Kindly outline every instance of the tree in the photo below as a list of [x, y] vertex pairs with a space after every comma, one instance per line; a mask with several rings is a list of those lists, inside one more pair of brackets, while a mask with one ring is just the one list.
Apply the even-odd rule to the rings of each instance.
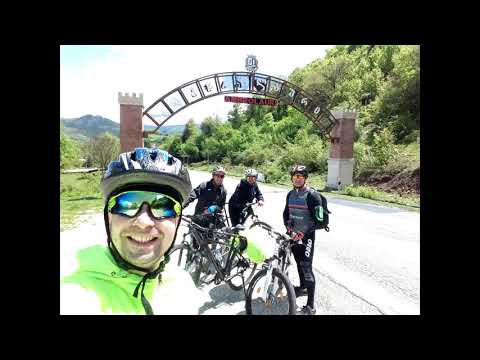
[[188, 141], [180, 146], [179, 154], [184, 155], [188, 155], [190, 159], [189, 160], [193, 162], [198, 160], [200, 152], [197, 146], [192, 142]]
[[63, 124], [60, 124], [60, 168], [62, 169], [73, 166], [79, 166], [80, 164], [79, 160], [80, 152], [80, 148], [78, 144], [66, 134], [64, 128]]
[[245, 116], [241, 110], [240, 104], [234, 104], [232, 110], [228, 112], [228, 114], [227, 121], [231, 123], [232, 128], [236, 129], [240, 128], [240, 127], [245, 120]]
[[119, 139], [115, 136], [109, 133], [105, 133], [100, 136], [98, 136], [90, 140], [87, 151], [93, 165], [102, 169], [106, 169], [109, 163], [117, 158], [120, 152], [120, 144]]
[[270, 107], [253, 104], [249, 104], [245, 113], [246, 120], [247, 122], [254, 121], [255, 125], [260, 125], [266, 113], [270, 112], [271, 111]]
[[306, 67], [304, 69], [296, 67], [293, 72], [289, 75], [288, 80], [290, 82], [300, 87], [304, 86], [303, 85], [303, 80], [305, 75]]
[[222, 157], [221, 149], [220, 144], [216, 139], [212, 137], [208, 137], [205, 142], [204, 150], [204, 157], [208, 159], [209, 162], [216, 161], [220, 161]]
[[271, 112], [275, 121], [279, 121], [280, 120], [288, 114], [288, 105], [283, 103], [278, 103], [278, 104]]
[[169, 137], [170, 142], [166, 144], [167, 151], [174, 156], [178, 157], [181, 153], [181, 148], [182, 142], [181, 135], [174, 135]]
[[155, 146], [154, 145], [160, 148], [160, 146], [164, 141], [165, 136], [161, 134], [153, 134], [144, 139], [144, 146], [147, 147], [151, 148]]
[[273, 134], [277, 145], [281, 145], [287, 142], [293, 142], [298, 131], [303, 128], [307, 127], [310, 121], [302, 114], [295, 110], [296, 109], [291, 108], [287, 117], [285, 117], [281, 120], [275, 123]]
[[182, 143], [186, 143], [190, 138], [196, 136], [197, 132], [198, 134], [198, 129], [193, 119], [190, 119], [185, 126], [184, 130], [181, 137]]
[[393, 133], [395, 142], [400, 142], [415, 130], [419, 130], [420, 120], [420, 57], [419, 46], [400, 46], [400, 49], [394, 54], [393, 59], [394, 67], [387, 79], [382, 85], [380, 89], [379, 94], [375, 100], [371, 105], [371, 115], [368, 121], [371, 129], [368, 139], [370, 144], [373, 140], [373, 135], [388, 127]]
[[342, 89], [342, 84], [347, 81], [348, 81], [351, 76], [351, 68], [352, 60], [351, 56], [342, 54], [336, 57], [330, 57], [321, 62], [316, 70], [306, 75], [304, 82], [306, 91], [315, 95], [320, 92], [322, 98], [325, 106], [329, 108], [333, 108], [347, 99]]
[[210, 116], [206, 118], [203, 121], [200, 126], [202, 133], [206, 136], [211, 136], [220, 125], [222, 124], [220, 119], [218, 116], [212, 117]]

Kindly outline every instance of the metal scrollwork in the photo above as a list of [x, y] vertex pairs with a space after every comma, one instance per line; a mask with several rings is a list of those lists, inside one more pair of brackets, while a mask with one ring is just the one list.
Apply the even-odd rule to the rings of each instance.
[[[156, 129], [147, 133], [155, 133], [171, 117], [185, 108], [202, 100], [223, 94], [242, 93], [250, 93], [267, 98], [271, 98], [290, 105], [310, 119], [319, 127], [321, 132], [328, 136], [332, 128], [336, 125], [337, 121], [325, 106], [324, 100], [318, 94], [312, 95], [295, 85], [279, 78], [270, 75], [248, 72], [228, 72], [209, 75], [193, 80], [176, 88], [157, 100], [144, 111], [143, 115], [147, 117], [157, 125]], [[164, 100], [174, 93], [183, 94], [179, 91], [183, 88], [190, 92], [190, 98], [177, 96], [176, 106], [173, 110]], [[256, 59], [249, 62], [250, 70], [259, 65]], [[243, 79], [247, 82], [246, 86], [238, 79]], [[224, 84], [226, 79], [228, 83]]]

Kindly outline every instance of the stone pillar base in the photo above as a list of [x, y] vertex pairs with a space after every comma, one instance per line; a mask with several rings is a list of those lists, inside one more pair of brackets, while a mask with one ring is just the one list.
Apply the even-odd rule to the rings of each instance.
[[328, 158], [328, 168], [327, 185], [329, 188], [340, 189], [347, 185], [353, 184], [353, 174], [354, 158], [346, 159]]

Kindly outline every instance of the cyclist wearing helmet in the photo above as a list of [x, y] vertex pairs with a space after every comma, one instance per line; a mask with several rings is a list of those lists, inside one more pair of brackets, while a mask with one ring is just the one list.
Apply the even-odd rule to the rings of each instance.
[[61, 314], [197, 314], [199, 309], [190, 300], [199, 298], [200, 294], [189, 275], [172, 264], [168, 265], [169, 260], [168, 251], [173, 247], [181, 217], [182, 209], [181, 205], [191, 189], [189, 174], [180, 161], [168, 153], [159, 149], [137, 148], [133, 151], [122, 153], [117, 160], [110, 163], [101, 181], [101, 187], [105, 203], [104, 212], [105, 227], [107, 235], [107, 247], [96, 245], [80, 250], [77, 254], [79, 268], [73, 273], [61, 280]]
[[257, 171], [254, 169], [247, 169], [245, 172], [245, 177], [247, 178], [241, 180], [237, 186], [235, 191], [231, 197], [229, 201], [229, 211], [232, 227], [240, 223], [243, 223], [244, 219], [241, 219], [241, 213], [244, 208], [246, 203], [251, 203], [253, 199], [257, 199], [259, 206], [263, 206], [264, 199], [262, 194], [256, 182], [258, 175]]
[[[185, 208], [193, 201], [198, 200], [195, 208], [194, 215], [203, 215], [208, 214], [221, 213], [225, 205], [227, 192], [223, 185], [223, 180], [226, 173], [225, 169], [222, 166], [216, 165], [212, 171], [212, 179], [206, 182], [204, 182], [191, 191], [187, 199], [183, 204], [183, 208]], [[214, 223], [214, 218], [200, 216], [193, 220], [200, 225], [206, 227], [211, 223]], [[222, 220], [220, 223], [214, 224], [218, 229], [224, 226], [223, 221]]]
[[321, 203], [321, 199], [318, 193], [307, 185], [308, 172], [306, 167], [302, 165], [296, 165], [291, 168], [290, 174], [294, 189], [287, 194], [286, 203], [283, 215], [284, 224], [287, 229], [287, 234], [291, 234], [292, 231], [298, 233], [293, 240], [297, 243], [291, 247], [296, 262], [300, 280], [300, 286], [295, 288], [296, 297], [308, 295], [307, 304], [301, 310], [301, 314], [308, 315], [314, 315], [316, 312], [314, 304], [315, 286], [315, 279], [312, 267], [313, 256], [314, 252], [315, 230], [315, 225], [314, 218], [319, 218], [319, 211], [322, 211]]

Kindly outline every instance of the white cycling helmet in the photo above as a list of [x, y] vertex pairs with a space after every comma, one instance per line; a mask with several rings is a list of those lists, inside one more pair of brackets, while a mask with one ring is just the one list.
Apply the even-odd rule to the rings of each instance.
[[212, 175], [218, 174], [222, 174], [225, 175], [226, 173], [226, 172], [223, 166], [219, 165], [218, 165], [214, 167], [212, 171]]
[[258, 173], [255, 169], [251, 168], [252, 169], [248, 169], [245, 171], [245, 175], [246, 177], [253, 176], [256, 178], [258, 177]]

